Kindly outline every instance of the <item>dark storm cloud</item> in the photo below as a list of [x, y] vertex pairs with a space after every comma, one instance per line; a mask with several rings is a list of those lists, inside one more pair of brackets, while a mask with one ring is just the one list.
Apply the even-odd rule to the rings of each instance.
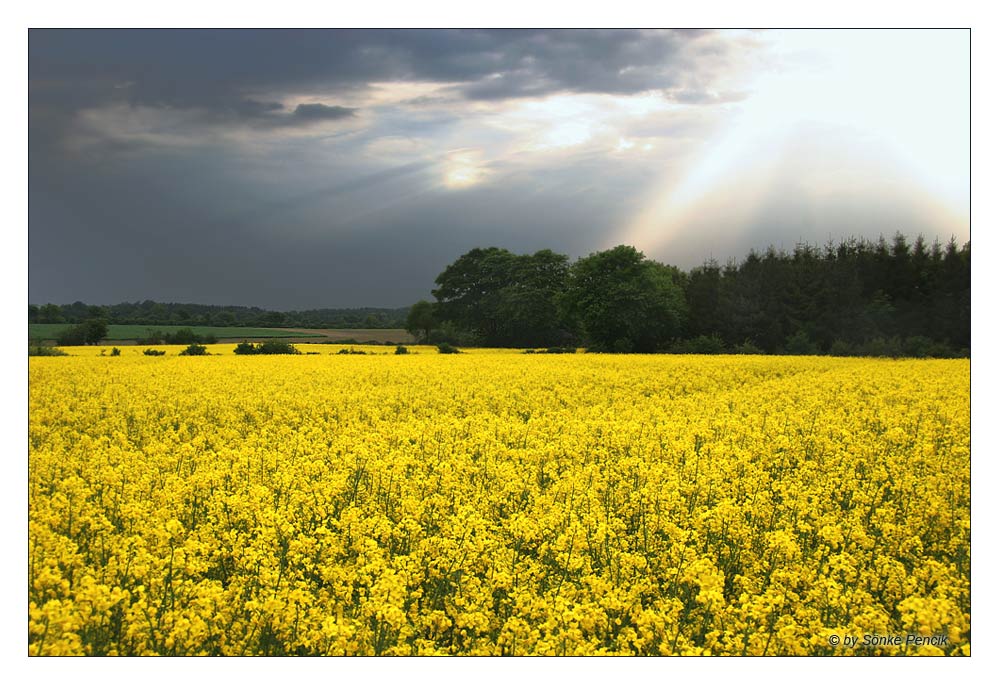
[[280, 102], [264, 102], [248, 98], [240, 100], [226, 101], [219, 101], [214, 109], [217, 114], [225, 118], [242, 119], [253, 119], [270, 117], [285, 108]]
[[[344, 93], [363, 91], [371, 82], [397, 80], [456, 83], [455, 92], [465, 98], [487, 100], [562, 92], [630, 94], [653, 89], [681, 89], [686, 102], [694, 102], [702, 90], [699, 85], [726, 56], [725, 42], [699, 31], [609, 31], [353, 30], [32, 30], [29, 35], [30, 94], [33, 107], [66, 112], [116, 102], [137, 106], [198, 109], [220, 116], [256, 121], [281, 111], [283, 105], [265, 96], [305, 89]], [[305, 110], [293, 112], [293, 119], [305, 123], [316, 120], [318, 113], [347, 116], [342, 109], [320, 110], [310, 103]]]
[[297, 106], [293, 114], [295, 118], [308, 121], [323, 120], [336, 120], [354, 116], [357, 108], [352, 108], [337, 106], [329, 106], [322, 104], [317, 103], [313, 104], [301, 104]]
[[279, 102], [263, 102], [251, 99], [245, 99], [236, 103], [221, 105], [209, 111], [206, 120], [213, 120], [218, 123], [241, 122], [256, 128], [265, 127], [293, 127], [307, 125], [313, 123], [335, 121], [353, 118], [356, 114], [357, 108], [317, 103], [307, 103], [299, 104], [290, 112]]

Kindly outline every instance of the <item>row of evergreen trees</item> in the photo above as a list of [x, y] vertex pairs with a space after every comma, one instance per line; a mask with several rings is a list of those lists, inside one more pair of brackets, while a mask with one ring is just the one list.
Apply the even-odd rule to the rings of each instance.
[[819, 351], [828, 352], [838, 343], [862, 347], [874, 341], [925, 339], [961, 351], [970, 348], [971, 314], [971, 244], [959, 248], [953, 240], [943, 247], [937, 242], [928, 247], [920, 236], [911, 244], [899, 233], [892, 242], [853, 240], [819, 249], [801, 244], [790, 254], [770, 249], [763, 254], [751, 253], [740, 263], [723, 267], [710, 263], [695, 269], [687, 276], [685, 290], [689, 316], [688, 336], [716, 336], [732, 346], [747, 340], [771, 353], [779, 350], [790, 341], [806, 341]]
[[790, 253], [772, 248], [720, 266], [713, 261], [687, 272], [648, 259], [630, 246], [620, 246], [570, 262], [568, 257], [547, 250], [520, 256], [498, 248], [475, 249], [459, 258], [437, 277], [434, 303], [422, 302], [410, 309], [406, 328], [425, 340], [451, 339], [466, 344], [536, 347], [582, 344], [596, 350], [631, 351], [811, 353], [931, 356], [969, 355], [971, 322], [971, 245], [958, 246], [954, 239], [944, 246], [896, 234], [892, 241], [851, 239], [821, 248], [800, 244]]

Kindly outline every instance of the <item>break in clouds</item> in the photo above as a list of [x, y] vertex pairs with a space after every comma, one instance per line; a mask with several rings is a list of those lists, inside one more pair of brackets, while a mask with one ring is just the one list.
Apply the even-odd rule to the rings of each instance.
[[405, 305], [427, 296], [442, 268], [471, 247], [495, 245], [521, 253], [548, 247], [575, 257], [626, 242], [663, 261], [689, 269], [707, 259], [740, 258], [751, 248], [903, 233], [968, 239], [968, 32], [842, 32], [286, 30], [32, 30], [29, 37], [29, 298], [32, 303], [83, 301], [102, 304], [140, 300], [256, 305], [274, 309]]

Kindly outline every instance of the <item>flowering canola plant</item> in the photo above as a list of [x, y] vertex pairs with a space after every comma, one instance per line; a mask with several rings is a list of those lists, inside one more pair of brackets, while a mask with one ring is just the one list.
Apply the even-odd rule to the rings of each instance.
[[[128, 348], [118, 357], [85, 356], [29, 359], [28, 653], [34, 655], [751, 655], [968, 654], [970, 637], [970, 373], [968, 360], [899, 361], [834, 358], [471, 354], [261, 356], [145, 357]], [[942, 636], [936, 643], [845, 645], [831, 636]]]

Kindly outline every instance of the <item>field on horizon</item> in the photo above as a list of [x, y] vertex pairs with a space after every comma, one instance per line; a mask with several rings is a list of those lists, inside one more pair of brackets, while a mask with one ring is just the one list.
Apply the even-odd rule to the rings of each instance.
[[287, 329], [292, 332], [298, 331], [307, 332], [312, 335], [322, 335], [332, 340], [345, 339], [353, 339], [363, 343], [370, 340], [374, 340], [383, 343], [406, 344], [413, 344], [416, 340], [406, 329], [349, 329], [345, 328], [323, 329], [296, 329]]
[[[84, 356], [29, 359], [29, 451], [28, 652], [32, 655], [960, 655], [970, 652], [970, 360], [892, 360], [779, 356], [529, 355], [482, 351], [467, 355], [368, 355], [145, 357], [128, 349], [119, 357], [99, 357], [90, 347]], [[831, 636], [921, 636], [925, 645], [844, 646]]]

